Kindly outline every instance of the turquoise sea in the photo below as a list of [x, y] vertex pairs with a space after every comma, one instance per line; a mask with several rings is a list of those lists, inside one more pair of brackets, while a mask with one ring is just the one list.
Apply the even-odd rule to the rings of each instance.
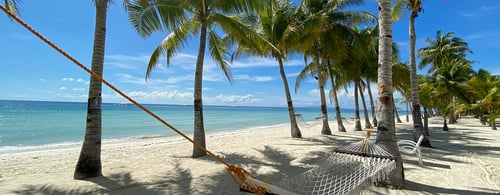
[[[64, 102], [0, 100], [0, 154], [21, 151], [65, 147], [78, 144], [82, 142], [85, 130], [86, 112], [87, 102]], [[175, 133], [132, 104], [125, 104], [103, 103], [102, 108], [102, 136], [104, 140], [123, 140], [165, 136], [176, 136]], [[205, 132], [210, 133], [287, 124], [289, 121], [287, 107], [254, 107], [232, 106], [204, 106]], [[145, 104], [146, 107], [181, 131], [187, 134], [192, 134], [193, 126], [193, 107], [188, 105], [177, 105]], [[297, 107], [296, 112], [301, 114], [306, 121], [314, 121], [319, 114], [319, 106], [317, 107]], [[342, 110], [342, 117], [351, 118], [355, 115], [353, 110]], [[333, 108], [329, 108], [329, 115], [332, 120], [335, 115]]]

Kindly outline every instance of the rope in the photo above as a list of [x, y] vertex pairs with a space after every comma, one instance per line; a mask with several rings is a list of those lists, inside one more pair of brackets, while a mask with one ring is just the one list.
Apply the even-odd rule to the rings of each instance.
[[5, 13], [47, 44], [81, 68], [88, 73], [93, 77], [101, 82], [145, 112], [163, 124], [168, 127], [176, 133], [193, 144], [198, 148], [202, 150], [213, 158], [217, 161], [225, 165], [231, 177], [238, 186], [243, 189], [253, 192], [257, 194], [264, 194], [266, 190], [259, 186], [255, 187], [246, 181], [246, 175], [252, 177], [249, 172], [240, 167], [235, 166], [230, 164], [201, 145], [180, 131], [176, 128], [142, 105], [130, 97], [107, 81], [101, 76], [85, 66], [81, 63], [49, 40], [39, 33], [26, 23], [2, 5], [0, 5], [0, 9], [2, 9]]

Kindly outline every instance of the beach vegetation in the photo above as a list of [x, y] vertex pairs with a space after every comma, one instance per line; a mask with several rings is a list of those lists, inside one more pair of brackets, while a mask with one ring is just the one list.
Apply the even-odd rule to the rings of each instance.
[[[331, 65], [341, 66], [347, 66], [348, 59], [356, 59], [352, 56], [349, 56], [351, 48], [359, 46], [356, 41], [355, 45], [353, 41], [355, 35], [354, 28], [356, 25], [370, 21], [375, 21], [375, 16], [367, 12], [359, 11], [342, 11], [349, 6], [356, 5], [364, 1], [353, 0], [349, 1], [328, 1], [306, 0], [301, 2], [300, 6], [300, 10], [304, 16], [302, 27], [303, 32], [301, 37], [300, 46], [297, 50], [304, 55], [306, 65], [309, 57], [312, 58], [311, 62], [316, 68], [308, 68], [316, 72], [311, 72], [311, 76], [317, 79], [320, 96], [320, 107], [323, 120], [322, 134], [331, 134], [328, 121], [326, 106], [326, 100], [324, 92], [325, 79], [328, 74], [332, 70]], [[335, 79], [341, 83], [345, 83], [345, 79], [354, 77], [349, 76], [345, 69], [342, 67], [341, 74], [343, 75], [342, 79]], [[333, 90], [338, 90], [333, 79], [334, 74], [329, 74]], [[355, 94], [358, 94], [358, 86], [359, 82], [355, 82]], [[360, 120], [357, 120], [358, 125], [356, 129], [361, 130]], [[359, 119], [359, 109], [357, 109], [357, 118]], [[360, 78], [358, 71], [356, 78]], [[341, 117], [337, 114], [337, 121]], [[361, 66], [361, 63], [355, 63], [356, 65]], [[336, 113], [339, 110], [336, 104]], [[338, 126], [342, 128], [343, 124]], [[345, 131], [340, 128], [339, 131]], [[354, 80], [359, 81], [360, 79]]]
[[428, 75], [420, 75], [418, 76], [419, 80], [419, 98], [421, 105], [423, 108], [423, 131], [424, 135], [429, 135], [428, 120], [432, 115], [433, 103], [432, 96], [435, 86], [434, 88], [433, 82], [429, 80], [433, 78]]
[[[469, 48], [467, 43], [462, 39], [458, 37], [454, 36], [454, 32], [449, 32], [443, 35], [439, 29], [436, 33], [435, 39], [427, 38], [425, 42], [429, 45], [418, 50], [418, 55], [421, 60], [418, 66], [421, 69], [425, 68], [429, 64], [428, 73], [434, 74], [434, 76], [441, 75], [437, 81], [442, 81], [441, 84], [445, 84], [443, 79], [448, 78], [443, 74], [452, 68], [450, 64], [455, 63], [466, 63], [466, 53], [473, 53]], [[452, 124], [456, 122], [454, 112], [450, 112], [449, 117], [449, 123]], [[457, 71], [453, 71], [449, 76], [452, 76]], [[454, 90], [454, 92], [460, 92], [460, 90]], [[438, 70], [443, 67], [445, 69]], [[453, 96], [452, 99], [456, 99]]]
[[286, 99], [290, 122], [291, 130], [291, 136], [294, 138], [301, 138], [302, 136], [299, 128], [297, 124], [296, 115], [289, 87], [287, 76], [285, 71], [284, 64], [291, 53], [291, 45], [297, 42], [297, 40], [299, 33], [299, 24], [295, 13], [296, 7], [292, 6], [292, 1], [271, 0], [267, 6], [256, 14], [247, 16], [245, 20], [248, 25], [255, 32], [259, 34], [250, 42], [246, 41], [234, 36], [229, 36], [228, 40], [232, 43], [235, 39], [238, 45], [232, 59], [234, 59], [243, 54], [250, 55], [254, 55], [263, 57], [268, 56], [272, 57], [277, 61], [279, 69], [279, 73], [282, 80]]
[[[241, 23], [239, 15], [243, 13], [247, 13], [252, 12], [256, 9], [261, 9], [265, 6], [264, 1], [244, 0], [219, 1], [201, 0], [197, 1], [183, 0], [161, 0], [157, 1], [141, 0], [134, 0], [127, 3], [128, 18], [140, 36], [147, 37], [156, 32], [168, 31], [169, 33], [154, 50], [147, 65], [146, 80], [154, 68], [158, 66], [160, 57], [165, 57], [168, 66], [171, 59], [188, 40], [194, 36], [198, 35], [199, 42], [194, 77], [194, 98], [193, 102], [194, 114], [194, 133], [193, 140], [200, 144], [202, 147], [206, 147], [203, 114], [202, 91], [204, 58], [207, 47], [209, 55], [225, 74], [230, 83], [232, 80], [229, 65], [229, 49], [220, 32], [224, 32], [233, 36], [238, 36], [240, 40], [247, 39], [248, 44], [255, 33], [249, 27]], [[206, 156], [206, 152], [194, 145], [192, 157]]]
[[479, 69], [467, 82], [470, 87], [468, 91], [472, 100], [470, 102], [472, 103], [463, 102], [456, 107], [455, 114], [465, 112], [469, 112], [477, 116], [480, 120], [482, 124], [486, 125], [486, 124], [490, 125], [493, 130], [497, 130], [496, 124], [496, 120], [500, 115], [500, 81], [499, 77], [493, 75], [488, 71], [483, 69]]

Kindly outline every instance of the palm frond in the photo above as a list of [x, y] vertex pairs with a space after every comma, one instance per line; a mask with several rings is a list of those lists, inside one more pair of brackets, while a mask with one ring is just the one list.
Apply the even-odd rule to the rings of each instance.
[[209, 51], [210, 55], [215, 62], [223, 71], [229, 82], [231, 83], [233, 82], [229, 67], [228, 60], [230, 57], [228, 50], [223, 39], [218, 36], [214, 31], [212, 28], [208, 33], [208, 43]]
[[180, 0], [158, 1], [142, 0], [137, 0], [126, 3], [127, 11], [129, 20], [140, 35], [144, 37], [150, 36], [153, 32], [160, 31], [164, 31], [173, 29], [180, 25], [187, 19], [187, 15], [185, 13], [185, 8], [180, 6], [185, 4]]
[[183, 46], [188, 39], [197, 32], [199, 27], [194, 19], [186, 21], [172, 32], [163, 40], [160, 43], [154, 50], [150, 58], [146, 72], [146, 80], [148, 79], [151, 72], [158, 64], [158, 59], [159, 61], [160, 56], [164, 56], [166, 58], [167, 66], [170, 64], [170, 60], [176, 53], [179, 48]]

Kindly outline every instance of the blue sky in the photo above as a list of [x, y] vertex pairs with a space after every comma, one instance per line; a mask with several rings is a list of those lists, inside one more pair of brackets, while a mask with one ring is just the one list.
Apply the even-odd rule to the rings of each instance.
[[[120, 1], [115, 1], [109, 6], [104, 75], [105, 79], [141, 103], [182, 104], [192, 104], [193, 81], [197, 47], [196, 39], [179, 51], [178, 55], [172, 60], [169, 68], [164, 64], [155, 69], [149, 80], [145, 81], [146, 64], [152, 51], [169, 32], [160, 32], [146, 38], [139, 36], [130, 24]], [[76, 101], [85, 102], [87, 98], [89, 75], [58, 53], [43, 43], [18, 24], [8, 19], [5, 14], [0, 14], [0, 79], [0, 99], [23, 100]], [[443, 34], [452, 31], [467, 42], [474, 53], [467, 56], [477, 62], [472, 66], [476, 71], [480, 68], [486, 69], [495, 74], [500, 74], [500, 37], [500, 0], [424, 0], [424, 12], [416, 19], [417, 49], [426, 46], [425, 38], [434, 38], [437, 30], [441, 30]], [[277, 63], [272, 59], [252, 57], [241, 57], [230, 66], [235, 83], [230, 84], [208, 56], [205, 61], [203, 100], [206, 105], [286, 106], [282, 80], [279, 75]], [[25, 1], [21, 3], [22, 18], [34, 28], [85, 65], [90, 67], [95, 17], [95, 8], [91, 0], [79, 1], [54, 0], [49, 3], [45, 1]], [[319, 94], [314, 80], [306, 81], [295, 94], [293, 88], [296, 76], [303, 67], [304, 63], [302, 56], [291, 56], [285, 67], [295, 106], [319, 106]], [[408, 61], [408, 12], [404, 17], [393, 24], [393, 37], [400, 47], [402, 61]], [[353, 108], [353, 94], [351, 88], [347, 93], [342, 90], [339, 94], [340, 102], [343, 108]], [[103, 87], [103, 102], [126, 102], [107, 87]], [[372, 12], [376, 15], [377, 6], [375, 0], [366, 0], [366, 4], [352, 9]]]

